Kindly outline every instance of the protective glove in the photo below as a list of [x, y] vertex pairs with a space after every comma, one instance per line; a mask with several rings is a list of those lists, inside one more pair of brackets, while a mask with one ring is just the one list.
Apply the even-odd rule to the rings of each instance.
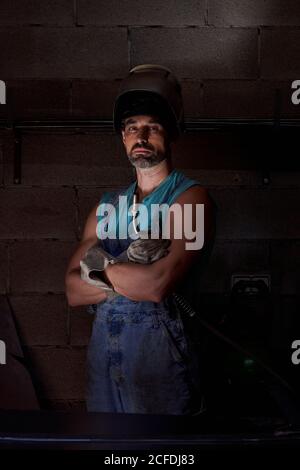
[[143, 234], [141, 231], [141, 238], [134, 241], [130, 244], [127, 250], [127, 255], [129, 260], [136, 263], [145, 264], [149, 264], [154, 262], [167, 255], [169, 252], [168, 248], [171, 243], [170, 239], [149, 239], [143, 238]]
[[115, 257], [106, 252], [101, 246], [99, 242], [88, 249], [84, 257], [80, 262], [81, 272], [81, 279], [88, 283], [92, 285], [100, 288], [106, 291], [108, 299], [116, 297], [118, 294], [113, 290], [112, 286], [110, 286], [105, 282], [101, 279], [100, 274], [109, 264], [113, 264], [121, 260]]

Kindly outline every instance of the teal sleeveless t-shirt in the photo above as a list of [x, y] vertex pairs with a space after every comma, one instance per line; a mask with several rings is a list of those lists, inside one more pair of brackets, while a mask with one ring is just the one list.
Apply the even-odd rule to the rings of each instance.
[[[116, 239], [120, 240], [130, 239], [130, 241], [139, 237], [134, 231], [133, 224], [133, 217], [130, 211], [133, 203], [133, 198], [136, 188], [136, 181], [125, 190], [104, 193], [97, 210], [97, 235], [107, 247], [109, 252], [116, 257], [121, 249], [125, 247], [124, 243], [107, 242], [108, 239]], [[182, 192], [195, 185], [201, 184], [195, 180], [189, 179], [182, 173], [174, 169], [161, 183], [158, 187], [142, 200], [138, 207], [139, 211], [138, 222], [139, 230], [149, 232], [151, 229], [157, 232], [161, 227], [162, 216], [167, 214], [168, 207], [173, 204]], [[156, 227], [153, 226], [155, 222]]]

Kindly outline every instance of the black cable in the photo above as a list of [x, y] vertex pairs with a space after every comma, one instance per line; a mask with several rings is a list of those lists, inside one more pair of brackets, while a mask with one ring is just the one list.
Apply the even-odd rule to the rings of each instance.
[[271, 375], [274, 377], [291, 392], [296, 395], [296, 391], [276, 372], [272, 368], [266, 364], [253, 353], [237, 343], [222, 333], [217, 329], [211, 325], [198, 314], [191, 306], [185, 298], [177, 293], [173, 293], [173, 297], [177, 303], [182, 309], [185, 314], [192, 318], [195, 317], [199, 322], [203, 326], [212, 333], [237, 350], [246, 356], [252, 359]]

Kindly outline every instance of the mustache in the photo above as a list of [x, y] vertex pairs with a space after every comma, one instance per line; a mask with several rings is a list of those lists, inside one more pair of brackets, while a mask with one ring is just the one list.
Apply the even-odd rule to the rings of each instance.
[[135, 149], [142, 148], [146, 149], [150, 151], [155, 151], [155, 150], [151, 144], [147, 143], [141, 144], [142, 143], [138, 143], [136, 144], [132, 147], [131, 151], [132, 153]]

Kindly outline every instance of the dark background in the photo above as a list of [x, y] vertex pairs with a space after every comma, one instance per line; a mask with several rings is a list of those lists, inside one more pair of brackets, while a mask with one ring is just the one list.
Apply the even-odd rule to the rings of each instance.
[[[26, 364], [36, 388], [40, 406], [50, 409], [84, 408], [85, 357], [92, 321], [85, 308], [68, 308], [64, 293], [64, 276], [68, 261], [80, 238], [87, 215], [105, 190], [128, 185], [134, 178], [120, 141], [112, 132], [110, 124], [97, 129], [80, 125], [67, 128], [22, 127], [26, 121], [83, 120], [111, 121], [113, 104], [120, 81], [132, 66], [142, 63], [157, 63], [170, 67], [178, 76], [182, 85], [186, 119], [191, 123], [196, 121], [201, 129], [187, 132], [173, 148], [174, 165], [206, 186], [218, 206], [217, 235], [209, 266], [199, 285], [203, 313], [217, 326], [226, 318], [234, 335], [255, 343], [255, 349], [265, 346], [274, 363], [296, 384], [300, 367], [291, 364], [291, 342], [300, 338], [299, 312], [300, 244], [299, 200], [300, 193], [298, 127], [285, 129], [284, 125], [300, 118], [300, 107], [291, 103], [291, 82], [300, 78], [300, 2], [296, 0], [167, 0], [163, 1], [35, 0], [30, 1], [0, 0], [0, 78], [7, 84], [7, 105], [0, 105], [0, 287], [2, 316], [13, 316], [24, 354], [23, 358], [8, 345], [8, 352]], [[268, 296], [232, 299], [231, 275], [241, 273], [268, 273], [272, 281]], [[268, 120], [266, 127], [219, 127], [217, 123], [229, 119]], [[15, 394], [9, 406], [24, 408], [28, 406], [21, 387], [15, 377]], [[208, 119], [215, 119], [210, 130], [204, 128]], [[21, 145], [16, 155], [16, 139]]]

